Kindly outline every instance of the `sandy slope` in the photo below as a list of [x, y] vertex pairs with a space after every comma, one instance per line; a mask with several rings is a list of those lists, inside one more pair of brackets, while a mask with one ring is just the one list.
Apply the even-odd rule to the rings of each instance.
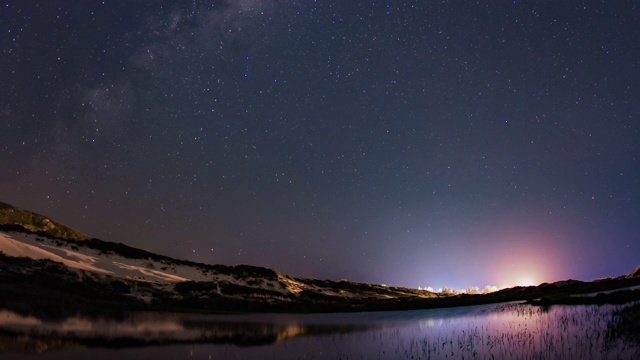
[[[161, 262], [148, 259], [132, 259], [111, 253], [106, 253], [85, 247], [41, 237], [34, 234], [0, 232], [0, 250], [6, 255], [16, 257], [28, 257], [34, 259], [47, 259], [62, 263], [71, 268], [93, 271], [124, 278], [134, 278], [140, 280], [168, 283], [186, 281], [224, 281], [245, 286], [254, 278], [235, 278], [226, 274], [217, 273], [195, 265], [191, 266], [170, 262]], [[265, 280], [261, 288], [283, 292], [283, 294], [300, 292], [304, 285], [288, 277], [276, 280]]]
[[[253, 288], [258, 291], [265, 290], [271, 293], [279, 293], [286, 297], [307, 290], [327, 296], [342, 298], [356, 298], [364, 295], [359, 291], [335, 288], [326, 288], [302, 282], [297, 279], [278, 273], [274, 276], [239, 275], [221, 271], [217, 271], [204, 265], [194, 264], [184, 264], [183, 262], [167, 260], [137, 259], [128, 258], [114, 253], [101, 251], [84, 246], [80, 243], [72, 243], [43, 237], [33, 234], [0, 231], [0, 251], [6, 255], [14, 257], [28, 257], [34, 259], [47, 259], [61, 263], [71, 268], [91, 271], [127, 279], [134, 279], [168, 285], [178, 282], [187, 281], [208, 281], [220, 284], [233, 284], [248, 288]], [[392, 295], [371, 290], [367, 292], [367, 297], [388, 298]]]
[[74, 247], [68, 244], [57, 245], [54, 241], [32, 234], [10, 233], [0, 232], [0, 249], [6, 256], [21, 257], [28, 257], [34, 259], [47, 259], [62, 263], [68, 267], [114, 275], [126, 278], [136, 278], [155, 281], [167, 281], [172, 282], [189, 280], [198, 278], [196, 269], [181, 269], [184, 274], [178, 275], [175, 270], [168, 272], [153, 269], [152, 267], [159, 267], [164, 265], [137, 259], [128, 259], [117, 255], [101, 253], [95, 250], [83, 247]]
[[86, 261], [91, 257], [77, 253], [72, 253], [66, 258], [57, 255], [40, 247], [21, 242], [14, 239], [10, 236], [4, 233], [0, 233], [0, 251], [6, 255], [14, 257], [26, 257], [34, 259], [47, 259], [62, 263], [68, 267], [86, 270], [113, 274], [112, 272], [93, 266], [91, 261]]

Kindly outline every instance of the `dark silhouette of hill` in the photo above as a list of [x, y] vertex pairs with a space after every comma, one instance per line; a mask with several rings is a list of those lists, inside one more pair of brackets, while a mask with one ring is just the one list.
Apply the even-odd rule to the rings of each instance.
[[[49, 258], [13, 257], [0, 253], [0, 308], [53, 314], [79, 310], [100, 311], [111, 309], [205, 312], [317, 312], [402, 310], [473, 305], [511, 301], [529, 301], [536, 305], [569, 304], [622, 303], [640, 300], [640, 291], [632, 287], [640, 285], [640, 266], [628, 275], [588, 282], [569, 280], [535, 286], [510, 288], [487, 294], [438, 294], [424, 290], [352, 282], [346, 280], [336, 281], [293, 277], [272, 269], [248, 265], [221, 265], [203, 264], [156, 254], [123, 244], [96, 239], [46, 217], [0, 202], [0, 232], [25, 234], [32, 242], [20, 246], [42, 252], [52, 248], [60, 248], [61, 252], [75, 252], [77, 257], [89, 258], [111, 267], [115, 261], [121, 266], [138, 269], [146, 276], [133, 276], [111, 271], [96, 272], [92, 270], [74, 268]], [[177, 269], [181, 269], [183, 275], [167, 281], [166, 274], [178, 276]], [[161, 277], [149, 278], [153, 272]]]
[[70, 227], [52, 220], [42, 215], [21, 209], [6, 203], [0, 202], [0, 225], [19, 225], [32, 232], [37, 233], [42, 233], [54, 237], [72, 240], [87, 240], [91, 238], [87, 235]]

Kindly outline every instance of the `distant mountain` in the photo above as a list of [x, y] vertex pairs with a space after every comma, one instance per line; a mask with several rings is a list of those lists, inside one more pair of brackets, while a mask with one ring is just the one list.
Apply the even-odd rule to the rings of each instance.
[[41, 232], [54, 237], [73, 240], [86, 240], [91, 238], [89, 236], [67, 226], [51, 220], [44, 216], [39, 214], [20, 209], [9, 204], [0, 202], [0, 225], [19, 225], [32, 232]]
[[640, 266], [639, 266], [635, 268], [635, 270], [628, 275], [627, 276], [628, 278], [639, 277], [640, 277]]

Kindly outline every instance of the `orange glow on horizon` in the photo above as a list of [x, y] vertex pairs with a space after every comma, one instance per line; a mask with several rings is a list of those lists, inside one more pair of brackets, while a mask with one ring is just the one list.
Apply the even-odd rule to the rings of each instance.
[[536, 286], [544, 282], [549, 282], [550, 274], [549, 274], [547, 265], [542, 261], [538, 261], [538, 258], [534, 255], [521, 260], [517, 263], [511, 263], [503, 265], [498, 271], [496, 278], [500, 288], [508, 288], [518, 286]]
[[536, 278], [532, 276], [526, 276], [524, 277], [519, 278], [515, 281], [513, 282], [509, 282], [501, 283], [503, 284], [497, 288], [501, 289], [510, 288], [520, 286], [524, 287], [531, 286], [536, 286], [541, 284], [542, 282], [536, 280]]
[[491, 264], [489, 274], [499, 286], [499, 288], [506, 288], [518, 286], [536, 286], [542, 283], [562, 280], [562, 274], [564, 266], [562, 259], [566, 251], [559, 246], [558, 235], [546, 234], [538, 229], [533, 229], [522, 226], [518, 228], [512, 228], [497, 236], [498, 244], [494, 250], [495, 261]]

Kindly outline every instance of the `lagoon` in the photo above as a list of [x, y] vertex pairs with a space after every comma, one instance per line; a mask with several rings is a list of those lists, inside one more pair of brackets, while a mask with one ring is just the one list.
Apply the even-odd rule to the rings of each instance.
[[9, 311], [0, 311], [0, 358], [23, 359], [41, 358], [54, 359], [144, 359], [167, 358], [218, 359], [487, 359], [640, 359], [640, 345], [632, 340], [615, 336], [612, 330], [616, 323], [616, 313], [625, 306], [604, 305], [539, 307], [518, 303], [497, 304], [426, 310], [360, 313], [304, 314], [203, 315], [167, 313], [126, 313], [108, 317], [94, 316], [44, 320], [34, 316], [25, 316]]

